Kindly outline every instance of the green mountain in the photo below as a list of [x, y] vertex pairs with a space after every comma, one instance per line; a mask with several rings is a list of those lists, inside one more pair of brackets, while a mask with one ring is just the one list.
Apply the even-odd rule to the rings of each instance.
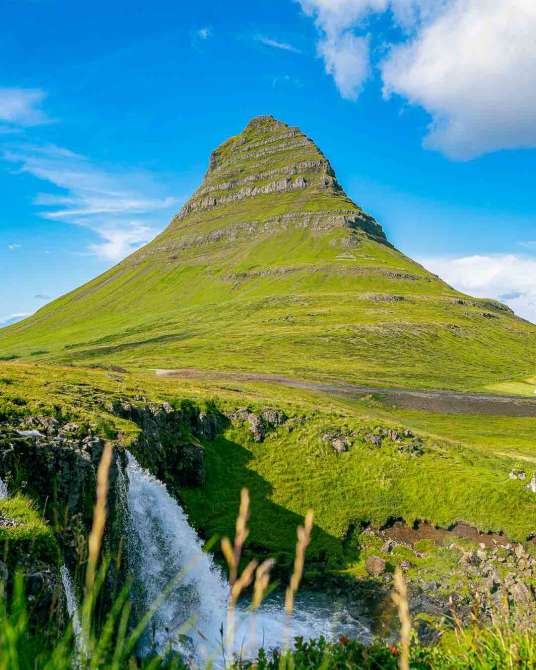
[[113, 364], [136, 368], [194, 368], [268, 372], [297, 377], [338, 379], [379, 385], [474, 389], [533, 376], [536, 357], [536, 327], [518, 318], [498, 302], [465, 297], [390, 245], [380, 225], [344, 194], [326, 157], [304, 133], [268, 116], [254, 118], [243, 132], [225, 142], [212, 154], [205, 181], [161, 235], [109, 271], [0, 333], [0, 356], [82, 365]]

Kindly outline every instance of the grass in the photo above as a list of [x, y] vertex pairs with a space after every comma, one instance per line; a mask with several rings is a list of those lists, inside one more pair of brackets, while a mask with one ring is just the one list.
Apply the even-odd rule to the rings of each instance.
[[[324, 167], [303, 169], [307, 188], [237, 200], [177, 218], [154, 241], [101, 276], [38, 311], [33, 317], [0, 331], [1, 358], [59, 363], [117, 365], [136, 369], [188, 367], [278, 373], [298, 378], [344, 380], [381, 386], [459, 389], [486, 389], [532, 395], [536, 353], [536, 327], [515, 317], [497, 302], [464, 297], [422, 267], [365, 230], [378, 225], [371, 220], [349, 227], [336, 218], [341, 211], [360, 217], [363, 212], [341, 191], [324, 183]], [[325, 164], [325, 159], [313, 143], [307, 142], [289, 150], [286, 126], [270, 122], [268, 126], [254, 124], [217, 151], [227, 167], [208, 173], [205, 186], [247, 178], [266, 171], [291, 167], [303, 161]], [[258, 158], [248, 157], [242, 150], [265, 140], [282, 151]], [[239, 186], [215, 193], [236, 194]], [[279, 177], [262, 177], [261, 186]]]
[[[482, 417], [459, 415], [445, 416], [426, 412], [392, 409], [373, 399], [352, 400], [268, 384], [219, 380], [159, 378], [152, 375], [91, 369], [66, 368], [11, 362], [0, 367], [0, 401], [13, 415], [55, 413], [64, 419], [104, 426], [111, 437], [119, 432], [124, 445], [130, 444], [140, 428], [108, 414], [104, 408], [113, 398], [177, 403], [186, 398], [201, 408], [209, 400], [224, 413], [249, 405], [253, 410], [269, 407], [282, 409], [293, 421], [268, 434], [264, 442], [255, 442], [246, 424], [233, 423], [214, 441], [204, 441], [206, 482], [203, 488], [180, 488], [181, 499], [194, 525], [207, 537], [231, 533], [242, 486], [248, 486], [252, 496], [251, 545], [276, 556], [282, 566], [290, 563], [295, 529], [309, 508], [315, 511], [316, 525], [310, 552], [310, 570], [356, 568], [367, 554], [360, 551], [360, 527], [369, 522], [378, 527], [393, 518], [403, 517], [409, 523], [424, 518], [445, 528], [461, 520], [484, 530], [501, 531], [519, 542], [535, 531], [536, 499], [519, 480], [509, 480], [509, 471], [522, 463], [530, 477], [536, 464], [519, 458], [536, 459], [534, 440], [536, 418]], [[416, 457], [398, 451], [397, 445], [386, 439], [381, 448], [372, 448], [365, 436], [387, 426], [411, 430], [423, 440], [424, 455]], [[321, 437], [332, 430], [355, 434], [352, 449], [338, 455]], [[422, 567], [432, 571], [434, 562], [441, 567], [453, 559], [434, 552]]]
[[524, 380], [520, 380], [509, 382], [505, 382], [489, 386], [489, 390], [492, 391], [506, 394], [524, 396], [532, 396], [536, 395], [536, 377], [533, 376]]
[[29, 556], [45, 562], [57, 563], [59, 559], [59, 550], [55, 536], [51, 528], [43, 519], [32, 500], [20, 493], [16, 493], [12, 497], [0, 500], [0, 561], [3, 557], [12, 571]]
[[[151, 622], [152, 615], [171, 593], [177, 576], [140, 619], [132, 619], [132, 605], [127, 585], [99, 625], [95, 621], [95, 605], [106, 581], [109, 559], [101, 557], [102, 537], [106, 519], [107, 478], [111, 452], [109, 447], [100, 464], [93, 526], [89, 541], [89, 557], [84, 597], [76, 617], [56, 643], [31, 627], [29, 612], [24, 594], [23, 576], [19, 573], [15, 576], [9, 598], [4, 584], [0, 579], [0, 670], [183, 670], [189, 666], [178, 653], [170, 650], [159, 655], [150, 654], [140, 659], [135, 645]], [[536, 641], [533, 609], [531, 605], [496, 608], [492, 612], [492, 626], [463, 629], [454, 615], [453, 622], [443, 622], [439, 630], [439, 643], [434, 646], [424, 646], [413, 636], [406, 585], [401, 573], [397, 570], [393, 595], [400, 617], [400, 645], [378, 640], [368, 646], [343, 636], [338, 641], [328, 642], [323, 638], [307, 641], [297, 637], [292, 648], [283, 639], [279, 650], [260, 650], [256, 659], [224, 658], [224, 667], [233, 670], [338, 670], [342, 669], [369, 670], [452, 670], [470, 668], [477, 670], [533, 670], [536, 666]], [[253, 604], [256, 610], [268, 588], [265, 570], [255, 562], [250, 563], [241, 574], [237, 570], [244, 543], [249, 533], [249, 497], [243, 489], [234, 545], [227, 540], [229, 564], [232, 572], [233, 594], [229, 611], [231, 615], [238, 596], [251, 582], [257, 567]], [[292, 616], [292, 599], [300, 583], [312, 519], [309, 515], [304, 528], [299, 528], [295, 562], [286, 601], [287, 615]], [[49, 629], [59, 622], [48, 621]]]
[[[225, 415], [245, 405], [257, 413], [266, 407], [282, 409], [291, 420], [256, 443], [246, 423], [230, 422], [215, 440], [203, 440], [207, 481], [203, 488], [176, 488], [193, 524], [206, 537], [232, 535], [242, 487], [251, 489], [251, 529], [242, 558], [276, 557], [278, 577], [292, 565], [296, 528], [312, 508], [316, 519], [304, 577], [324, 583], [333, 573], [364, 579], [366, 556], [382, 554], [378, 539], [362, 532], [367, 524], [377, 528], [393, 519], [426, 520], [445, 528], [460, 521], [522, 541], [535, 531], [536, 499], [521, 482], [508, 477], [512, 467], [536, 472], [535, 419], [443, 414], [394, 408], [375, 398], [352, 400], [251, 381], [156, 379], [150, 368], [188, 368], [263, 372], [304, 379], [349, 381], [377, 386], [482, 390], [533, 397], [535, 389], [536, 327], [517, 318], [497, 302], [463, 296], [382, 240], [382, 230], [337, 188], [325, 182], [325, 160], [316, 147], [302, 138], [289, 150], [285, 126], [264, 119], [222, 146], [215, 158], [223, 166], [208, 173], [206, 186], [243, 180], [265, 170], [284, 170], [303, 160], [322, 164], [302, 171], [308, 188], [238, 200], [178, 217], [153, 242], [101, 276], [40, 310], [37, 314], [0, 332], [0, 427], [35, 413], [92, 425], [101, 436], [131, 447], [140, 428], [107, 412], [107, 404], [116, 397], [138, 403], [190, 400], [199, 409], [210, 403]], [[411, 668], [535, 668], [534, 636], [531, 627], [508, 620], [487, 628], [445, 634], [442, 644], [430, 650], [413, 643], [409, 660]], [[62, 670], [73, 667], [73, 638], [69, 634], [51, 651], [29, 630], [20, 579], [14, 583], [12, 604], [0, 608], [0, 670]], [[390, 668], [399, 666], [399, 653], [381, 642], [369, 648], [348, 641], [300, 643], [289, 655], [259, 655], [257, 668]], [[14, 567], [28, 555], [58, 565], [58, 542], [35, 501], [19, 492], [0, 504], [0, 514], [16, 523], [0, 524], [0, 538]], [[93, 561], [82, 611], [93, 658], [90, 669], [139, 667], [125, 629], [129, 614], [129, 594], [125, 591], [100, 631], [92, 627], [93, 589], [102, 583], [93, 548]], [[389, 555], [389, 569], [411, 557], [410, 575], [456, 575], [459, 555], [447, 546], [420, 545], [418, 558], [402, 547]], [[414, 432], [422, 455], [399, 449], [400, 443], [385, 437], [377, 449], [369, 439], [391, 429]], [[328, 433], [342, 434], [352, 442], [349, 451], [337, 454], [324, 437]], [[151, 659], [142, 662], [151, 669], [180, 666], [180, 659]], [[220, 193], [238, 196], [242, 185], [231, 185]], [[257, 185], [264, 186], [280, 177], [263, 176]], [[278, 151], [260, 155], [266, 145]], [[344, 225], [342, 213], [356, 220]], [[242, 151], [253, 147], [256, 158]], [[456, 540], [462, 549], [470, 543]]]

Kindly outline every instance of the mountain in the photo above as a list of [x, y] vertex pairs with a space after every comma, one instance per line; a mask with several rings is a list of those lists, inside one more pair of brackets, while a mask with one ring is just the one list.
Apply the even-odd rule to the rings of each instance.
[[204, 182], [161, 235], [103, 275], [42, 308], [34, 316], [0, 331], [0, 356], [80, 365], [113, 364], [136, 368], [200, 368], [281, 373], [293, 377], [326, 378], [394, 386], [476, 389], [504, 381], [522, 379], [533, 373], [536, 356], [536, 327], [518, 318], [499, 302], [465, 297], [390, 245], [381, 226], [344, 193], [330, 164], [314, 142], [298, 130], [268, 116], [255, 117], [242, 133], [226, 141], [212, 155]]

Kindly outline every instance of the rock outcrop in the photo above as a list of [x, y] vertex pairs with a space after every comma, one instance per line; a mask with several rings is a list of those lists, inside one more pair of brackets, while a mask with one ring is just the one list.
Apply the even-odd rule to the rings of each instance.
[[242, 408], [228, 414], [229, 420], [234, 421], [243, 422], [248, 426], [249, 430], [253, 437], [254, 441], [261, 443], [269, 432], [284, 424], [288, 418], [282, 411], [269, 408], [262, 409], [261, 411], [256, 413], [248, 408]]
[[184, 402], [176, 409], [168, 403], [157, 404], [153, 403], [138, 405], [126, 400], [115, 400], [105, 408], [116, 416], [133, 421], [141, 430], [130, 448], [140, 463], [161, 480], [177, 487], [203, 485], [205, 476], [203, 450], [200, 439], [214, 439], [221, 430], [226, 418], [214, 410], [201, 411], [198, 407], [190, 403]]
[[[214, 151], [210, 159], [209, 168], [203, 184], [183, 207], [175, 219], [175, 225], [181, 228], [187, 227], [191, 216], [219, 208], [224, 212], [227, 205], [247, 200], [256, 200], [263, 196], [301, 191], [308, 191], [313, 200], [326, 194], [342, 198], [340, 202], [349, 205], [346, 216], [334, 216], [332, 205], [324, 211], [315, 207], [315, 212], [324, 227], [346, 226], [360, 230], [386, 243], [384, 231], [373, 218], [365, 214], [345, 197], [329, 162], [315, 144], [297, 128], [292, 128], [270, 116], [262, 116], [253, 119], [241, 135], [230, 140]], [[311, 226], [310, 211], [304, 210], [294, 213], [294, 224]], [[254, 223], [251, 219], [246, 224]]]

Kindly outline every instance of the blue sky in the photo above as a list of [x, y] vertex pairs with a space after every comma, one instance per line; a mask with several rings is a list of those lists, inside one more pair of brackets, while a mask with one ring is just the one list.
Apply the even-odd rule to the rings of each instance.
[[98, 274], [160, 231], [203, 178], [210, 152], [226, 138], [240, 131], [253, 115], [269, 113], [305, 131], [327, 154], [348, 194], [381, 222], [393, 242], [404, 252], [426, 264], [462, 290], [503, 299], [520, 314], [536, 322], [536, 148], [536, 4], [531, 0], [350, 0], [270, 0], [184, 3], [171, 0], [75, 3], [64, 0], [8, 0], [2, 3], [0, 34], [0, 324], [15, 320]]

